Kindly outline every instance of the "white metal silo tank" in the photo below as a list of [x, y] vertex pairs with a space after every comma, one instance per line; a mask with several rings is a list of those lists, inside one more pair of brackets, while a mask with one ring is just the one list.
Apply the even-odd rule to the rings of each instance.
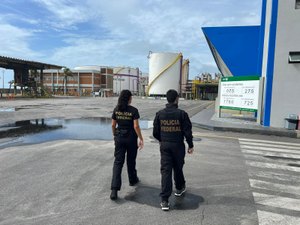
[[181, 53], [151, 53], [149, 56], [149, 74], [148, 95], [150, 96], [161, 95], [165, 95], [169, 89], [174, 89], [180, 93], [180, 79], [181, 75], [182, 55]]

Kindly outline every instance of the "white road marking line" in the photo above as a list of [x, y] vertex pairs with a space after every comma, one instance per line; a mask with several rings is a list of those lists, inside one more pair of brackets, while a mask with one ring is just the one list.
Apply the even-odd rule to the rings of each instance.
[[[268, 141], [266, 140], [257, 140], [240, 138], [239, 140], [240, 146], [246, 160], [246, 164], [250, 166], [248, 171], [250, 186], [256, 190], [261, 190], [278, 193], [287, 193], [295, 195], [295, 198], [283, 197], [281, 196], [253, 192], [254, 200], [256, 204], [263, 205], [268, 211], [268, 206], [271, 211], [275, 208], [279, 209], [292, 210], [300, 213], [300, 181], [299, 176], [282, 171], [300, 172], [300, 168], [298, 167], [289, 166], [288, 164], [293, 164], [300, 165], [297, 160], [300, 160], [300, 144], [294, 143]], [[260, 210], [257, 210], [259, 225], [296, 225], [300, 224], [300, 217], [285, 215], [284, 210], [281, 214]], [[262, 179], [269, 179], [271, 182], [260, 180]], [[289, 183], [287, 184], [280, 184], [278, 181]], [[269, 156], [274, 157], [273, 159]], [[259, 162], [263, 160], [264, 162]]]
[[193, 136], [196, 137], [198, 137], [203, 138], [201, 137], [209, 138], [213, 138], [228, 139], [239, 139], [236, 137], [225, 136], [213, 134], [203, 133], [197, 132], [193, 132]]
[[289, 144], [283, 145], [284, 144], [277, 145], [279, 144], [272, 144], [264, 143], [260, 143], [250, 142], [240, 141], [240, 144], [245, 145], [261, 146], [266, 147], [272, 147], [279, 148], [288, 149], [292, 149], [299, 150], [299, 154], [300, 152], [300, 145], [299, 147], [297, 146], [289, 146]]
[[268, 212], [260, 210], [257, 210], [257, 211], [259, 222], [260, 225], [299, 225], [300, 223], [300, 218], [298, 217], [291, 216]]
[[253, 195], [256, 203], [264, 205], [273, 207], [286, 209], [298, 211], [299, 211], [300, 214], [300, 199], [295, 199], [291, 198], [283, 197], [272, 195], [253, 192]]
[[268, 147], [252, 146], [244, 145], [240, 145], [241, 148], [244, 149], [262, 150], [263, 151], [271, 151], [285, 153], [289, 153], [298, 154], [300, 153], [300, 149], [299, 151], [295, 150], [281, 149]]
[[[263, 157], [259, 155], [248, 154], [244, 154], [245, 159], [249, 161], [251, 160], [252, 161], [260, 161], [270, 163], [275, 163], [279, 165], [280, 165], [297, 164], [298, 166], [298, 163], [292, 160], [286, 159], [277, 159], [275, 160], [271, 158]], [[300, 169], [300, 165], [299, 163], [299, 167]]]
[[283, 170], [296, 172], [300, 172], [300, 167], [296, 167], [280, 165], [272, 163], [256, 162], [254, 162], [246, 161], [246, 164], [253, 167], [264, 168], [280, 170]]
[[251, 139], [239, 138], [240, 141], [245, 141], [259, 143], [267, 143], [276, 144], [280, 144], [292, 146], [300, 146], [300, 143], [296, 143], [284, 142], [273, 141], [265, 140]]
[[264, 156], [270, 156], [279, 157], [288, 158], [299, 159], [300, 162], [300, 152], [299, 154], [291, 153], [271, 152], [273, 151], [264, 151], [248, 150], [242, 149], [242, 152], [246, 154], [252, 154]]
[[[286, 185], [273, 183], [259, 180], [253, 179], [249, 179], [249, 180], [251, 187], [259, 189], [268, 190], [279, 192], [283, 192], [298, 195], [300, 199], [300, 187], [300, 186]], [[299, 201], [299, 208], [300, 206], [300, 200]], [[299, 209], [300, 211], [300, 208]]]
[[283, 181], [290, 182], [300, 185], [300, 181], [299, 176], [295, 176], [288, 174], [277, 173], [269, 171], [263, 171], [251, 170], [249, 171], [248, 172], [249, 176], [252, 177], [254, 176], [257, 177], [264, 179], [271, 179], [275, 181]]

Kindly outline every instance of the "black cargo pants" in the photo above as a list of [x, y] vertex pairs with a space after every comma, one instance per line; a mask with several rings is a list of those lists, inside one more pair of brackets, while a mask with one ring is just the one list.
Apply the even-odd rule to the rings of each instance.
[[135, 133], [131, 133], [128, 137], [124, 137], [118, 136], [115, 137], [115, 150], [114, 154], [115, 158], [113, 166], [113, 173], [111, 185], [111, 190], [120, 190], [122, 182], [121, 178], [122, 170], [124, 163], [125, 159], [125, 155], [126, 155], [127, 163], [127, 169], [129, 181], [129, 183], [135, 183], [137, 180], [136, 161], [138, 145], [137, 144], [137, 139], [136, 135], [133, 134]]
[[176, 189], [182, 189], [185, 184], [185, 180], [183, 172], [184, 159], [185, 155], [185, 147], [184, 143], [165, 142], [161, 142], [160, 146], [161, 160], [161, 191], [160, 196], [163, 201], [167, 201], [170, 196], [172, 193], [172, 169], [174, 172], [174, 177], [175, 185]]

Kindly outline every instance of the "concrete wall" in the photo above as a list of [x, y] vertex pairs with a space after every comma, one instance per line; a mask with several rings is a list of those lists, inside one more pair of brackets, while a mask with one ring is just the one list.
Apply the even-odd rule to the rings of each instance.
[[288, 114], [300, 114], [300, 64], [295, 63], [290, 65], [288, 62], [289, 51], [300, 51], [300, 9], [295, 9], [295, 4], [296, 0], [279, 0], [278, 3], [277, 31], [276, 36], [275, 57], [273, 79], [273, 86], [271, 110], [270, 126], [275, 127], [284, 127], [284, 118], [288, 116]]

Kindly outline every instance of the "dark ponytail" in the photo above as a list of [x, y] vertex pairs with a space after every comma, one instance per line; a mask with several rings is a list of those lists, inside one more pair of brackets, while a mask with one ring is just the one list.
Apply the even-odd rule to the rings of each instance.
[[128, 90], [122, 90], [118, 99], [118, 103], [116, 107], [117, 110], [120, 111], [125, 111], [127, 108], [130, 98], [132, 95], [132, 93]]

